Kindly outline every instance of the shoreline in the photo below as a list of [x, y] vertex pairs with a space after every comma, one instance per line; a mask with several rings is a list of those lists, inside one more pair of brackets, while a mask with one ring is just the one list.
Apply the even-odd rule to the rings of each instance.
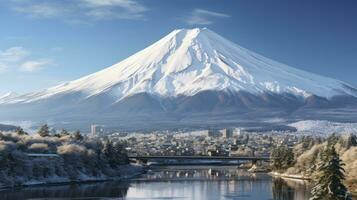
[[[301, 181], [305, 182], [306, 181], [310, 182], [311, 180], [311, 178], [305, 177], [301, 175], [294, 175], [282, 173], [274, 172], [270, 172], [267, 174], [269, 174], [274, 177], [278, 177], [289, 180], [294, 181]], [[353, 197], [357, 197], [357, 191], [350, 191], [351, 187], [347, 187], [349, 186], [347, 184], [346, 186], [350, 192], [352, 196]]]
[[278, 177], [288, 179], [296, 180], [305, 181], [309, 181], [312, 179], [301, 175], [285, 174], [286, 173], [272, 172], [267, 173], [275, 177]]
[[119, 181], [123, 181], [131, 179], [141, 175], [145, 173], [145, 169], [143, 166], [131, 165], [131, 170], [135, 171], [130, 175], [128, 175], [120, 176], [112, 178], [106, 177], [102, 177], [94, 178], [96, 177], [86, 179], [70, 180], [67, 178], [62, 177], [58, 177], [63, 180], [55, 181], [40, 181], [34, 180], [26, 182], [21, 184], [9, 186], [3, 185], [0, 184], [0, 191], [5, 190], [17, 188], [33, 187], [40, 186], [59, 186], [64, 185], [79, 184], [98, 183], [102, 182]]

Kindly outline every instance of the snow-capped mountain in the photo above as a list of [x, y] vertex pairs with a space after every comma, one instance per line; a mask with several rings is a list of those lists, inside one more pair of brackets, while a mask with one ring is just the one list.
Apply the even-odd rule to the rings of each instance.
[[200, 92], [210, 90], [219, 91], [226, 90], [235, 92], [244, 91], [256, 94], [265, 92], [282, 93], [290, 93], [305, 97], [312, 95], [329, 98], [335, 95], [347, 94], [356, 96], [356, 92], [348, 88], [346, 83], [299, 70], [271, 60], [237, 45], [232, 42], [205, 28], [201, 29], [183, 29], [175, 30], [157, 42], [132, 56], [106, 69], [90, 75], [49, 89], [38, 93], [33, 93], [14, 100], [11, 102], [30, 102], [60, 94], [76, 92], [81, 92], [87, 97], [104, 93], [108, 93], [118, 100], [134, 94], [143, 93], [143, 92], [160, 96], [176, 96], [183, 95], [192, 96]]
[[20, 95], [15, 92], [9, 92], [7, 93], [6, 93], [0, 96], [0, 103], [3, 103], [11, 101], [11, 99], [13, 99], [17, 97], [18, 96]]
[[94, 113], [100, 113], [110, 119], [117, 118], [124, 113], [132, 115], [138, 113], [163, 113], [169, 115], [187, 113], [208, 113], [245, 112], [261, 108], [280, 108], [280, 110], [296, 110], [302, 107], [336, 107], [342, 101], [354, 104], [357, 96], [357, 89], [343, 82], [303, 71], [269, 59], [242, 47], [205, 28], [175, 30], [149, 47], [110, 67], [82, 78], [53, 87], [40, 92], [31, 93], [11, 98], [0, 98], [0, 114], [9, 107], [14, 107], [15, 111], [28, 110], [35, 110], [40, 116], [55, 119], [61, 115], [77, 117]]

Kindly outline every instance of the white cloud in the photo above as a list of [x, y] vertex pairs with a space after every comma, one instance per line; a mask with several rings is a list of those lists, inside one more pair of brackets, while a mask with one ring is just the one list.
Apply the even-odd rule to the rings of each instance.
[[80, 0], [86, 8], [87, 6], [88, 10], [84, 13], [88, 16], [91, 16], [97, 20], [114, 19], [139, 19], [144, 17], [144, 13], [149, 9], [134, 0]]
[[47, 66], [51, 65], [53, 64], [52, 60], [48, 59], [43, 59], [39, 60], [33, 60], [27, 61], [22, 64], [21, 65], [19, 69], [20, 69], [20, 71], [28, 72], [32, 72], [40, 70]]
[[37, 18], [58, 18], [67, 22], [74, 23], [72, 22], [81, 23], [96, 20], [104, 20], [127, 19], [143, 19], [144, 15], [148, 8], [134, 0], [73, 0], [69, 1], [65, 0], [61, 1], [46, 1], [26, 0], [28, 1], [20, 0], [13, 0], [10, 6], [16, 11], [24, 14], [30, 17]]
[[31, 53], [24, 48], [22, 47], [12, 47], [2, 51], [0, 49], [0, 73], [7, 71], [10, 67], [11, 66], [16, 63], [19, 62], [25, 58]]
[[91, 7], [120, 7], [126, 9], [127, 11], [134, 12], [143, 12], [148, 10], [146, 7], [140, 4], [134, 0], [80, 0], [83, 2], [88, 6]]
[[0, 50], [0, 73], [3, 73], [9, 70], [15, 70], [17, 69], [24, 72], [31, 72], [39, 70], [45, 67], [45, 66], [52, 65], [53, 61], [49, 59], [29, 59], [31, 52], [23, 47], [17, 46], [19, 47], [12, 47], [5, 50]]
[[18, 12], [23, 13], [31, 17], [36, 18], [51, 18], [60, 16], [67, 12], [65, 8], [61, 6], [52, 4], [38, 3], [39, 4], [20, 5], [14, 7], [14, 10]]
[[2, 63], [15, 62], [20, 60], [24, 58], [30, 54], [25, 48], [21, 47], [12, 47], [10, 48], [9, 48], [4, 51], [1, 51], [0, 49], [0, 63]]
[[192, 25], [208, 25], [213, 23], [215, 19], [220, 18], [229, 18], [230, 16], [230, 15], [223, 13], [215, 12], [207, 10], [201, 9], [196, 9], [192, 11], [189, 17], [185, 20], [187, 24]]

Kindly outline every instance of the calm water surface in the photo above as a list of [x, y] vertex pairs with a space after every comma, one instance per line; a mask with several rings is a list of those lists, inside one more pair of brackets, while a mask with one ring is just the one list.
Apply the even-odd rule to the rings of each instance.
[[152, 199], [156, 200], [167, 199], [177, 199], [188, 200], [192, 199], [201, 200], [294, 200], [304, 200], [309, 198], [309, 191], [307, 183], [300, 181], [286, 181], [279, 179], [275, 179], [266, 174], [251, 174], [244, 170], [240, 170], [230, 166], [179, 166], [174, 166], [170, 167], [158, 167], [151, 170], [147, 173], [135, 179], [124, 182], [113, 182], [51, 186], [40, 186], [9, 190], [0, 191], [0, 200], [37, 199], [126, 199], [130, 200], [145, 199]]

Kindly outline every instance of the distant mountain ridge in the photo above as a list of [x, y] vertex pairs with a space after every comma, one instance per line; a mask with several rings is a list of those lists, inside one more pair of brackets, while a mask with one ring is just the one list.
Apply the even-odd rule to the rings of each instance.
[[[14, 96], [10, 98], [0, 98], [0, 119], [28, 120], [30, 118], [41, 121], [61, 121], [65, 124], [87, 124], [99, 121], [106, 124], [123, 123], [128, 127], [132, 124], [143, 124], [135, 121], [147, 116], [153, 117], [147, 123], [153, 124], [164, 119], [167, 124], [174, 123], [178, 120], [184, 126], [189, 125], [192, 118], [200, 116], [196, 124], [211, 125], [205, 118], [210, 117], [220, 123], [221, 119], [227, 121], [226, 117], [230, 116], [228, 121], [233, 124], [244, 119], [252, 118], [256, 120], [272, 117], [300, 118], [305, 119], [305, 114], [314, 110], [324, 112], [331, 109], [341, 114], [357, 107], [357, 89], [347, 83], [307, 72], [276, 62], [239, 46], [206, 28], [175, 30], [149, 47], [110, 67], [79, 79], [72, 81], [38, 92]], [[340, 115], [335, 116], [331, 115], [326, 117], [342, 119]], [[352, 116], [352, 120], [357, 119]]]
[[16, 126], [4, 124], [0, 124], [0, 132], [3, 131], [14, 131], [19, 127]]

